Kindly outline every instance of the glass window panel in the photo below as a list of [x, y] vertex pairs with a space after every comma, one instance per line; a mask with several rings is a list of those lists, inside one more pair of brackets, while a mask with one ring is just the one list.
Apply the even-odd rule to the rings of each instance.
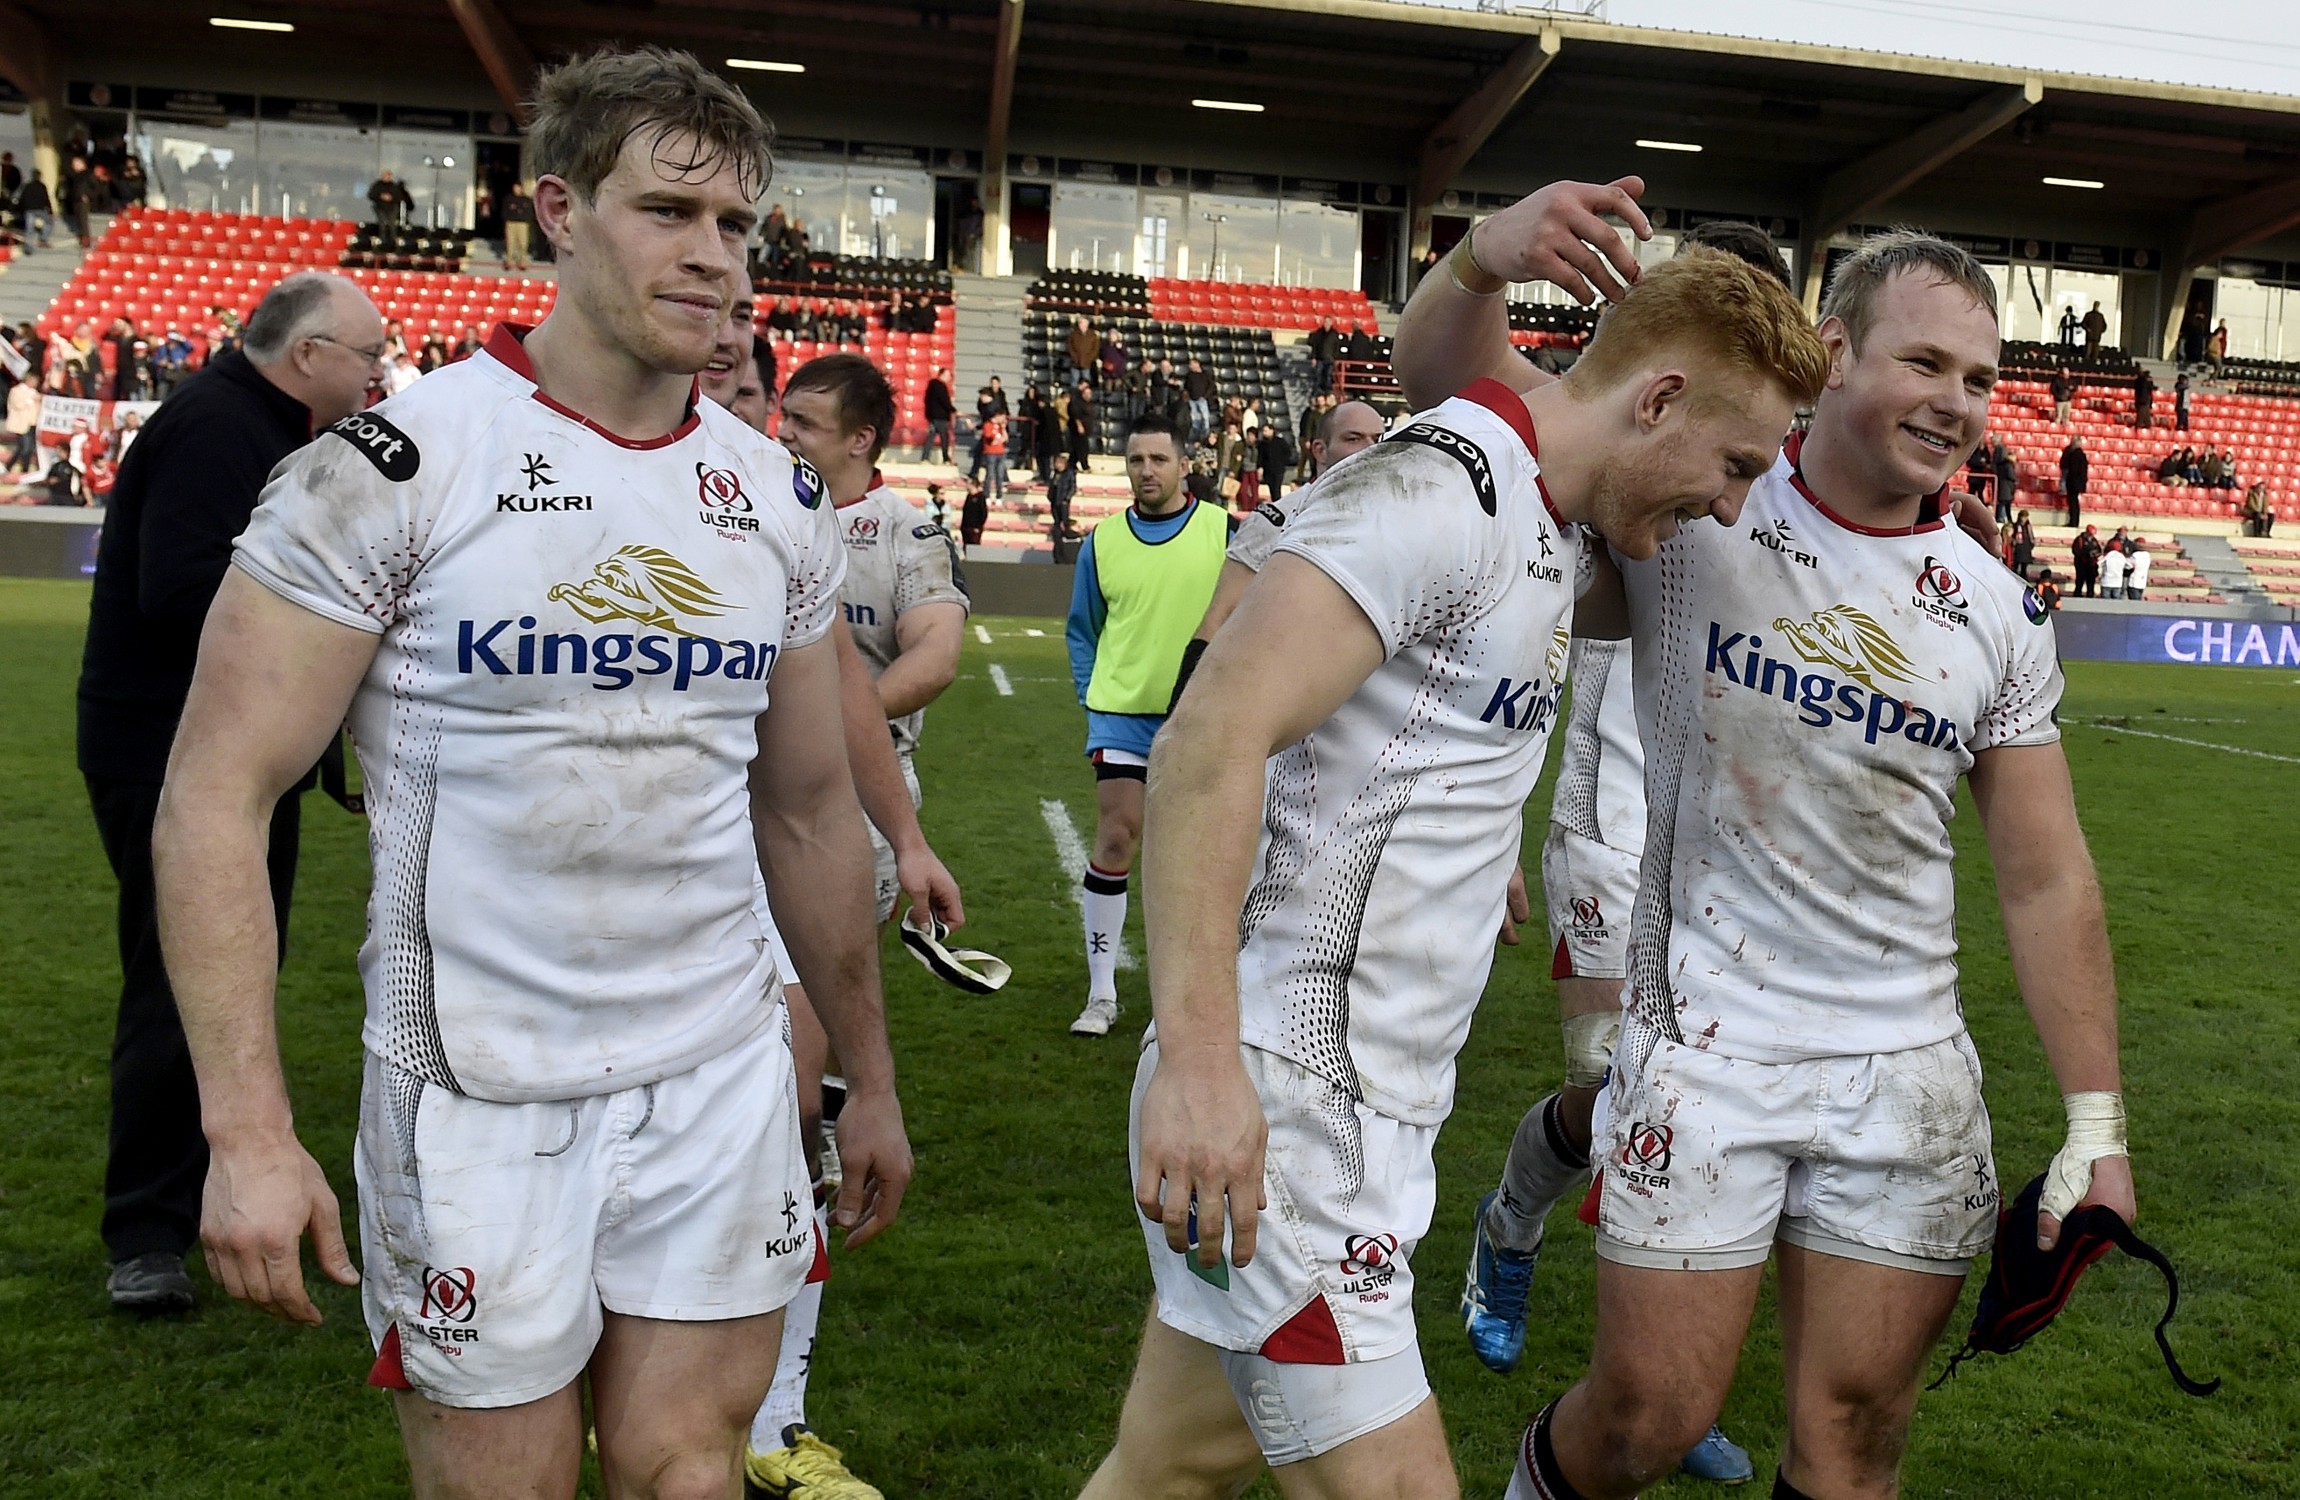
[[1278, 280], [1284, 284], [1343, 289], [1357, 286], [1360, 228], [1357, 210], [1307, 202], [1288, 202], [1281, 205], [1278, 235]]
[[2000, 323], [2003, 336], [2008, 339], [2039, 342], [2057, 338], [2057, 329], [2048, 329], [2048, 311], [2052, 320], [2057, 321], [2058, 311], [2052, 300], [2052, 272], [2049, 267], [2030, 263], [2017, 263], [2007, 268], [2009, 291]]
[[2250, 281], [2224, 276], [2218, 278], [2215, 302], [2215, 317], [2226, 321], [2229, 332], [2228, 351], [2231, 356], [2243, 358], [2277, 358], [2283, 298], [2279, 290]]
[[839, 253], [844, 222], [847, 169], [842, 163], [781, 159], [776, 162], [775, 176], [767, 201], [785, 203], [787, 216], [801, 227], [808, 236], [810, 252]]
[[1087, 269], [1120, 272], [1129, 270], [1136, 259], [1140, 202], [1137, 190], [1128, 186], [1060, 182], [1055, 185], [1052, 201], [1049, 258], [1052, 265], [1066, 269]]
[[[385, 130], [381, 132], [379, 169], [391, 169], [408, 191], [407, 223], [418, 227], [467, 228], [470, 223], [471, 201], [475, 186], [474, 147], [470, 137]], [[365, 183], [360, 190], [362, 217], [366, 217]]]
[[28, 108], [9, 111], [0, 111], [0, 149], [13, 153], [16, 165], [29, 175], [34, 163], [34, 137]]
[[139, 120], [135, 148], [146, 165], [149, 184], [147, 202], [156, 207], [246, 213], [257, 212], [264, 185], [256, 158], [257, 128], [254, 122], [229, 122], [215, 126]]
[[1187, 223], [1187, 269], [1176, 274], [1203, 279], [1264, 283], [1274, 280], [1277, 272], [1278, 201], [1211, 194], [1191, 195]]
[[1140, 198], [1140, 219], [1134, 246], [1134, 273], [1146, 277], [1171, 277], [1178, 274], [1175, 267], [1182, 246], [1186, 199], [1178, 194], [1143, 193]]
[[378, 170], [381, 145], [378, 134], [349, 127], [266, 122], [259, 129], [258, 164], [265, 183], [263, 212], [289, 217], [365, 220], [371, 211], [365, 195]]
[[927, 257], [932, 222], [933, 180], [929, 173], [888, 167], [857, 165], [848, 167], [841, 252], [849, 255], [920, 259]]
[[[2046, 308], [2049, 332], [2046, 337], [2057, 339], [2064, 308], [2073, 308], [2079, 319], [2084, 318], [2096, 300], [2107, 323], [2103, 343], [2107, 346], [2120, 346], [2122, 342], [2120, 301], [2121, 279], [2115, 272], [2102, 273], [2062, 269], [2053, 269]], [[2081, 331], [2077, 342], [2082, 347]]]

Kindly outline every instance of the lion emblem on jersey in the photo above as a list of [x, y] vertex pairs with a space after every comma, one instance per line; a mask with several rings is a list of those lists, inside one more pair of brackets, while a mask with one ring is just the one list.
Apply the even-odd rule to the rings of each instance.
[[1786, 634], [1797, 653], [1809, 662], [1834, 667], [1874, 690], [1881, 690], [1887, 680], [1911, 684], [1920, 680], [1916, 669], [1880, 623], [1864, 611], [1848, 604], [1817, 611], [1810, 620], [1801, 623], [1785, 617], [1775, 619], [1774, 628]]
[[546, 597], [555, 602], [565, 602], [594, 625], [620, 619], [682, 635], [696, 635], [681, 623], [681, 616], [715, 616], [728, 612], [726, 602], [686, 564], [663, 549], [642, 544], [627, 545], [596, 565], [590, 578], [580, 582], [555, 584]]

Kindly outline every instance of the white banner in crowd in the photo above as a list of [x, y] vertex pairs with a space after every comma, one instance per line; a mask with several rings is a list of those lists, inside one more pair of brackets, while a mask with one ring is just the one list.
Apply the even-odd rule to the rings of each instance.
[[42, 397], [38, 428], [40, 444], [58, 448], [68, 443], [78, 424], [85, 421], [95, 432], [110, 433], [118, 430], [130, 414], [136, 415], [140, 423], [148, 419], [160, 404], [156, 401], [119, 401], [86, 399], [47, 394]]

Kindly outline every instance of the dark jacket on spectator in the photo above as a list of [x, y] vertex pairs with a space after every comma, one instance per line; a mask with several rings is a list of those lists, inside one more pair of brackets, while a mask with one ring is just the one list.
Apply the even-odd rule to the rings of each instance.
[[956, 412], [950, 389], [947, 383], [939, 378], [933, 378], [926, 384], [923, 400], [924, 417], [931, 422], [949, 420]]
[[171, 742], [190, 686], [203, 622], [230, 564], [233, 541], [246, 526], [273, 467], [311, 440], [309, 409], [273, 385], [239, 351], [226, 351], [180, 387], [146, 422], [119, 469], [100, 538], [78, 699], [78, 761], [86, 775], [156, 784], [162, 781]]

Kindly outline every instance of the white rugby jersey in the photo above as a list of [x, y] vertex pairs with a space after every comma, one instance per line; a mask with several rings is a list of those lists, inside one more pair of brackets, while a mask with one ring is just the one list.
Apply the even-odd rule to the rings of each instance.
[[1539, 481], [1533, 432], [1521, 399], [1487, 379], [1332, 468], [1288, 504], [1272, 551], [1301, 556], [1335, 579], [1380, 632], [1386, 660], [1321, 727], [1268, 762], [1265, 830], [1240, 924], [1241, 1040], [1298, 1062], [1384, 1113], [1414, 1124], [1438, 1124], [1451, 1108], [1457, 1054], [1483, 989], [1522, 832], [1522, 807], [1537, 781], [1568, 663], [1570, 610], [1584, 581], [1581, 530], [1558, 520]]
[[1901, 531], [1877, 531], [1841, 520], [1803, 486], [1794, 442], [1752, 489], [1737, 525], [1698, 524], [1680, 531], [1648, 562], [1623, 564], [1631, 605], [1639, 714], [1647, 747], [1650, 824], [1631, 942], [1632, 1005], [1664, 1036], [1739, 1058], [1769, 1062], [1902, 1050], [1961, 1032], [1950, 820], [1956, 783], [1984, 748], [2054, 742], [2062, 682], [2050, 619], [2020, 579], [1954, 525], [1936, 517]]
[[1636, 714], [1631, 651], [1628, 641], [1576, 637], [1572, 644], [1569, 678], [1572, 684], [1550, 821], [1580, 837], [1636, 858], [1642, 852], [1646, 831], [1644, 756]]
[[768, 914], [749, 812], [747, 776], [776, 658], [828, 630], [846, 559], [818, 478], [773, 443], [708, 401], [662, 440], [620, 440], [537, 391], [517, 336], [500, 330], [482, 352], [331, 428], [277, 470], [236, 550], [235, 564], [288, 599], [324, 617], [383, 637], [350, 719], [366, 788], [375, 879], [361, 964], [368, 1000], [365, 1045], [428, 1082], [478, 1097], [513, 1102], [575, 1097], [642, 1084], [697, 1067], [768, 1026], [780, 988], [764, 937]]
[[[924, 604], [946, 602], [969, 606], [964, 576], [947, 530], [931, 521], [923, 510], [902, 498], [874, 470], [871, 487], [862, 496], [837, 508], [837, 517], [847, 554], [847, 573], [839, 598], [858, 649], [877, 678], [901, 654], [896, 625], [900, 614]], [[918, 745], [924, 709], [889, 722], [898, 752], [908, 754]]]

